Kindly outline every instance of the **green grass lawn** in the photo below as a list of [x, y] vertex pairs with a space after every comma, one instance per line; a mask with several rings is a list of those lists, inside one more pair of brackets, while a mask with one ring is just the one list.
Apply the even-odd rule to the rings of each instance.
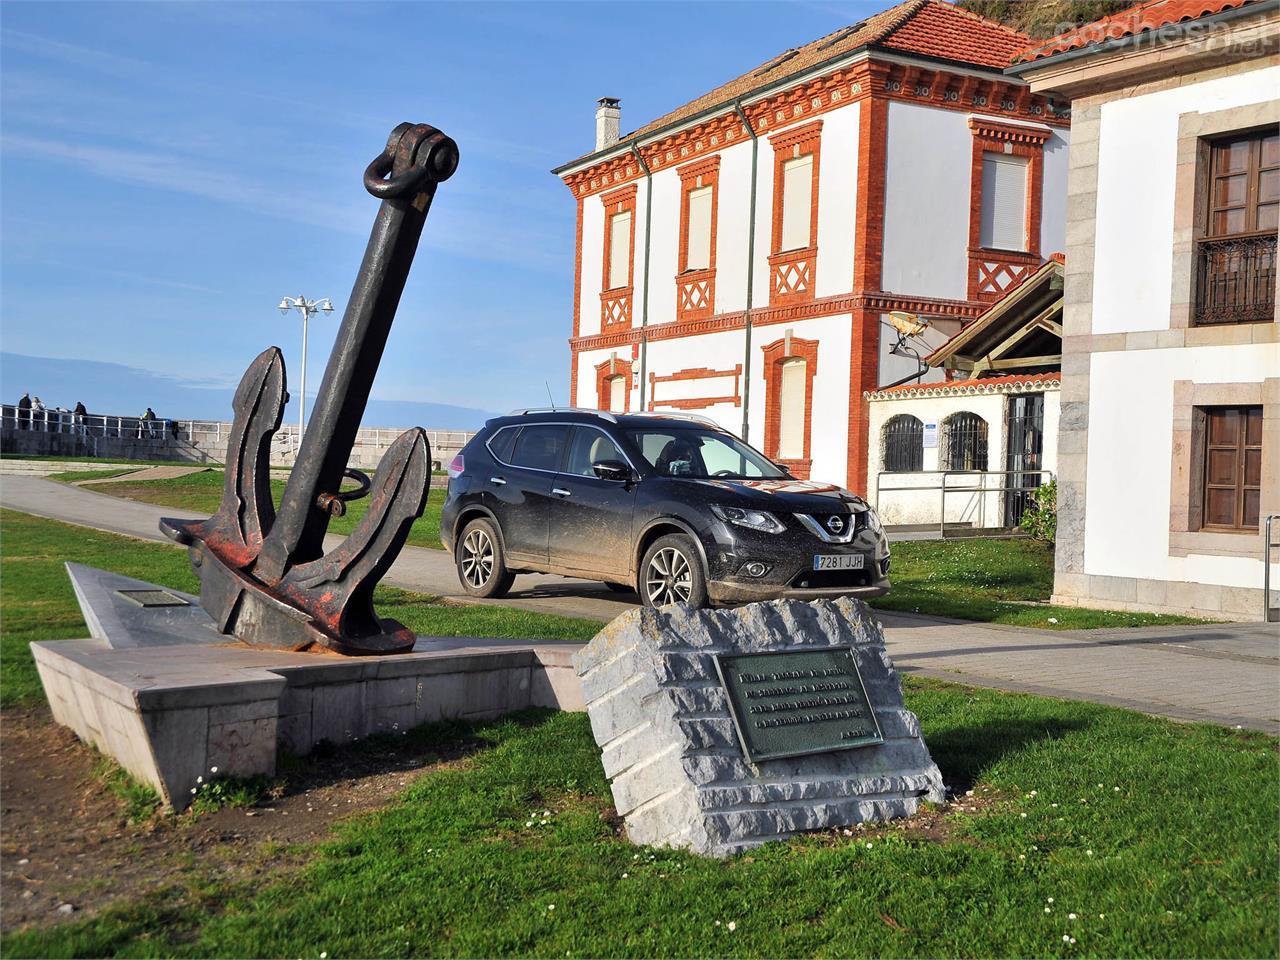
[[721, 862], [631, 845], [617, 834], [597, 750], [583, 714], [526, 714], [477, 727], [458, 725], [421, 728], [403, 739], [403, 749], [427, 756], [463, 743], [476, 749], [467, 761], [421, 775], [389, 809], [348, 822], [297, 873], [246, 885], [195, 886], [116, 905], [96, 917], [7, 936], [8, 956], [379, 957], [416, 956], [787, 956], [1266, 957], [1276, 953], [1279, 772], [1274, 740], [1263, 735], [1176, 724], [1104, 707], [910, 680], [908, 700], [949, 783], [978, 784], [978, 795], [999, 798], [973, 813], [953, 807], [940, 839], [887, 830], [807, 837]]
[[[308, 851], [306, 867], [239, 883], [202, 877], [81, 919], [4, 933], [4, 956], [680, 956], [1276, 956], [1278, 925], [1280, 767], [1275, 738], [1250, 732], [1172, 723], [1116, 709], [907, 678], [906, 698], [949, 785], [993, 800], [961, 800], [931, 837], [890, 829], [806, 837], [722, 862], [631, 846], [619, 835], [589, 724], [582, 714], [529, 713], [482, 725], [446, 724], [420, 728], [398, 739], [396, 748], [417, 757], [470, 754], [419, 776], [388, 809], [343, 823], [330, 841]], [[182, 551], [0, 510], [1, 691], [6, 705], [40, 696], [25, 644], [31, 640], [84, 634], [61, 563], [69, 558], [184, 589], [195, 588]], [[420, 630], [586, 638], [597, 625], [491, 607], [449, 607], [391, 589], [380, 594], [383, 610]]]
[[1052, 545], [1028, 539], [967, 538], [942, 541], [902, 541], [892, 543], [891, 592], [870, 602], [877, 608], [1002, 624], [1051, 629], [1078, 629], [1206, 622], [1192, 618], [1150, 613], [1099, 610], [1047, 604], [1053, 585], [1054, 558]]
[[[79, 562], [189, 592], [198, 592], [198, 583], [183, 550], [52, 521], [9, 510], [0, 510], [0, 685], [0, 705], [36, 702], [42, 695], [29, 648], [30, 641], [87, 637], [87, 631], [63, 565], [65, 561]], [[436, 598], [381, 585], [375, 596], [379, 611], [402, 622], [421, 635], [472, 636], [588, 640], [599, 630], [598, 622], [493, 606], [447, 604]]]
[[[135, 482], [123, 481], [106, 484], [85, 484], [84, 489], [133, 500], [212, 514], [219, 508], [225, 474], [220, 470], [210, 470], [175, 478]], [[440, 512], [443, 505], [444, 489], [432, 489], [423, 514], [413, 525], [407, 543], [416, 546], [442, 549], [439, 532]], [[347, 513], [342, 517], [330, 519], [329, 532], [347, 536], [367, 510], [369, 499], [364, 498], [347, 504]], [[271, 482], [274, 499], [279, 504], [285, 485], [284, 479], [273, 478]], [[51, 477], [68, 483], [84, 478], [80, 475], [66, 473]], [[355, 486], [347, 480], [347, 489]]]

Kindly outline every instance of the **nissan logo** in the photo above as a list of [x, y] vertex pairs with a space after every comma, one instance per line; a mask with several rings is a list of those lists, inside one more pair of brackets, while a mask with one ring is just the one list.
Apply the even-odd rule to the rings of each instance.
[[834, 534], [840, 534], [843, 532], [845, 525], [844, 519], [838, 515], [831, 515], [826, 522], [827, 528]]

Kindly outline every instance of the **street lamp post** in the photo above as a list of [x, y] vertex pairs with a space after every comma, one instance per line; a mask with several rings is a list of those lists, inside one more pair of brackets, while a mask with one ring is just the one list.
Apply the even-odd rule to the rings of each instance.
[[333, 312], [334, 308], [329, 298], [323, 298], [319, 300], [309, 300], [302, 295], [296, 298], [284, 297], [277, 306], [282, 315], [287, 315], [290, 309], [296, 309], [303, 315], [303, 329], [299, 405], [299, 422], [298, 443], [300, 446], [305, 422], [305, 398], [307, 363], [307, 342], [308, 322], [311, 315], [321, 311], [328, 313]]

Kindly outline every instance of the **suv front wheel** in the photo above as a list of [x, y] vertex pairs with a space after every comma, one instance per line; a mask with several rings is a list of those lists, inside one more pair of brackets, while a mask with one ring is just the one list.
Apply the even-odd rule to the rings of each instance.
[[670, 534], [657, 539], [647, 550], [642, 560], [639, 581], [640, 595], [646, 605], [656, 607], [677, 603], [700, 607], [707, 606], [706, 578], [697, 549], [689, 536], [682, 534]]
[[476, 519], [467, 524], [459, 538], [455, 559], [459, 580], [465, 592], [473, 596], [485, 598], [501, 597], [508, 592], [514, 581], [515, 575], [506, 568], [500, 538], [494, 525], [489, 519]]

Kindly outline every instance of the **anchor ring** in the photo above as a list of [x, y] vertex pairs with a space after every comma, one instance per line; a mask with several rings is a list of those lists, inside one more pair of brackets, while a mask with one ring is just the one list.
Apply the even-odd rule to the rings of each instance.
[[359, 485], [356, 489], [348, 491], [340, 491], [336, 494], [322, 493], [317, 497], [316, 506], [321, 510], [335, 517], [344, 516], [346, 511], [346, 503], [360, 499], [367, 495], [370, 491], [372, 482], [370, 477], [362, 471], [352, 468], [347, 468], [342, 476], [355, 480]]
[[[381, 199], [392, 199], [417, 193], [427, 183], [435, 184], [448, 179], [457, 168], [459, 154], [456, 142], [435, 128], [425, 124], [414, 125], [403, 122], [393, 130], [385, 150], [369, 164], [364, 175], [364, 183], [369, 193]], [[416, 143], [408, 144], [412, 151], [411, 167], [387, 179], [395, 165], [396, 154], [404, 137], [411, 132], [418, 138]]]

